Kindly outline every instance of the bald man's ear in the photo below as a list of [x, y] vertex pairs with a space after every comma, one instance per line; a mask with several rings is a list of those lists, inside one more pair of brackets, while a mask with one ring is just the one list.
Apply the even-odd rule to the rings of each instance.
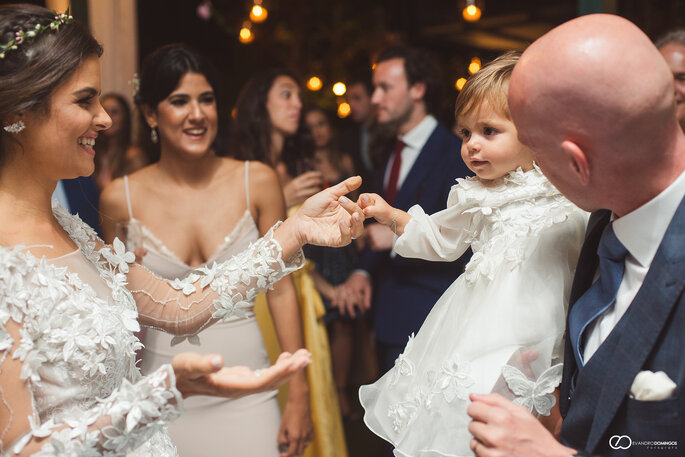
[[562, 144], [562, 149], [566, 154], [567, 157], [570, 162], [571, 169], [575, 172], [578, 178], [583, 185], [588, 185], [590, 178], [589, 164], [585, 152], [575, 143], [566, 139]]

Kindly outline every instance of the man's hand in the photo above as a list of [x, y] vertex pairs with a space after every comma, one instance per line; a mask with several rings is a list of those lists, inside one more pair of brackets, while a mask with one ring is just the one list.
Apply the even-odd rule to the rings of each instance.
[[468, 430], [474, 437], [471, 442], [471, 448], [478, 457], [569, 457], [576, 454], [575, 450], [560, 444], [534, 416], [526, 409], [496, 394], [479, 395], [471, 394], [470, 398], [472, 402], [467, 409], [467, 414], [473, 419], [468, 426]]
[[340, 314], [343, 315], [347, 314], [354, 318], [356, 315], [356, 309], [362, 310], [363, 298], [360, 293], [345, 285], [346, 284], [337, 285], [333, 290], [333, 295], [331, 299], [331, 305], [339, 310]]
[[373, 251], [386, 251], [392, 249], [394, 240], [394, 234], [389, 227], [386, 226], [379, 223], [368, 224], [365, 230], [365, 236], [370, 246]]
[[[356, 298], [357, 304], [364, 312], [370, 308], [371, 304], [371, 300], [372, 288], [371, 283], [367, 275], [359, 272], [353, 272], [341, 286], [347, 289]], [[347, 307], [348, 312], [352, 313], [354, 310]]]

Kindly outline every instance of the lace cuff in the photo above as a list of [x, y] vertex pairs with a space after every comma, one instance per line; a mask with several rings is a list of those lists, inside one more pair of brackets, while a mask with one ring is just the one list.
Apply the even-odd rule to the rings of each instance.
[[252, 300], [261, 292], [270, 288], [283, 277], [304, 266], [304, 257], [301, 250], [285, 262], [282, 258], [282, 249], [277, 240], [273, 238], [273, 232], [281, 224], [278, 223], [263, 237], [253, 243], [244, 251], [229, 260], [198, 269], [185, 278], [171, 281], [161, 278], [141, 266], [134, 266], [128, 274], [129, 282], [128, 287], [135, 296], [142, 323], [180, 336], [197, 340], [196, 334], [204, 328], [217, 320], [224, 320], [236, 317], [245, 317], [246, 310], [252, 306]]

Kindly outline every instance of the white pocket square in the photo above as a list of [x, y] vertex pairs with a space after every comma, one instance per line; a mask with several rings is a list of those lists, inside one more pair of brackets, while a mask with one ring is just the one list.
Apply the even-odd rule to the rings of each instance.
[[667, 374], [662, 371], [654, 372], [648, 370], [638, 372], [630, 389], [630, 397], [642, 401], [655, 401], [669, 399], [674, 393], [677, 385], [669, 378]]

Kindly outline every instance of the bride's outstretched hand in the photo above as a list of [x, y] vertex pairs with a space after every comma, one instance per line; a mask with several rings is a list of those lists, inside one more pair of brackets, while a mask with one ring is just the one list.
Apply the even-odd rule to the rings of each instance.
[[314, 195], [305, 201], [297, 212], [291, 217], [292, 222], [296, 223], [303, 243], [326, 246], [344, 246], [350, 243], [351, 239], [361, 236], [363, 229], [364, 214], [357, 204], [345, 196], [359, 187], [362, 181], [359, 176], [351, 177], [336, 185], [328, 188]]
[[222, 356], [214, 355], [202, 355], [190, 352], [178, 354], [173, 358], [172, 363], [176, 378], [176, 387], [182, 394], [184, 398], [194, 395], [205, 395], [222, 397], [235, 398], [264, 391], [274, 390], [300, 370], [307, 366], [311, 360], [311, 355], [306, 349], [301, 349], [293, 353], [282, 353], [275, 364], [268, 368], [257, 370], [253, 370], [244, 366], [224, 367]]

